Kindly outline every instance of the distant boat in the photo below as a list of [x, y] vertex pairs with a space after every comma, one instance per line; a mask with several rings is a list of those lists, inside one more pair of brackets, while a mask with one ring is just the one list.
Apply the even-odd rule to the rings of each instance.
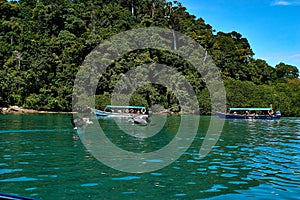
[[[272, 107], [268, 108], [229, 108], [230, 113], [227, 113], [215, 112], [216, 115], [221, 118], [226, 119], [252, 119], [271, 120], [280, 119], [281, 116], [281, 112], [279, 111], [274, 112], [272, 108]], [[263, 114], [257, 114], [258, 112]], [[243, 112], [243, 114], [240, 113]]]
[[131, 118], [140, 116], [145, 117], [149, 116], [146, 113], [146, 107], [142, 106], [119, 106], [107, 105], [105, 109], [103, 110], [99, 110], [91, 108], [91, 111], [98, 117], [131, 117]]

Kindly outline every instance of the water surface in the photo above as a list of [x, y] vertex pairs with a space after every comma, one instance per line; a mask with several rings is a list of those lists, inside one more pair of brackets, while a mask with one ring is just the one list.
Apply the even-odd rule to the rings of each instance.
[[[189, 149], [177, 160], [165, 168], [148, 173], [125, 173], [110, 168], [95, 159], [76, 136], [70, 121], [70, 115], [62, 114], [52, 114], [8, 115], [0, 115], [0, 192], [45, 199], [122, 199], [126, 198], [135, 199], [227, 199], [299, 199], [300, 187], [300, 118], [283, 118], [279, 121], [226, 120], [225, 125], [220, 138], [213, 150], [203, 159], [199, 159], [198, 153], [209, 124], [210, 117], [201, 117], [198, 133]], [[180, 123], [180, 119], [177, 115], [165, 119], [164, 125], [157, 134], [151, 137], [142, 139], [134, 136], [134, 131], [142, 129], [133, 125], [125, 120], [117, 123], [113, 120], [101, 119], [99, 122], [112, 142], [126, 150], [136, 152], [150, 152], [161, 148], [172, 140]], [[133, 135], [124, 133], [124, 126], [126, 131], [131, 130]], [[146, 162], [162, 162], [154, 159]], [[117, 125], [124, 122], [123, 126]]]

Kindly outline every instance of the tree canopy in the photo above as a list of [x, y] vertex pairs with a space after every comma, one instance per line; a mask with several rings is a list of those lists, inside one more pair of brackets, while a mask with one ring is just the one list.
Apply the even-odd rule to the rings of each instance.
[[[300, 92], [299, 72], [297, 67], [282, 62], [274, 67], [269, 65], [265, 60], [253, 58], [254, 53], [247, 39], [235, 30], [229, 33], [217, 32], [201, 18], [197, 18], [189, 13], [179, 1], [153, 0], [137, 0], [133, 1], [123, 0], [27, 0], [13, 1], [0, 0], [0, 107], [14, 105], [43, 110], [70, 111], [72, 106], [72, 95], [75, 76], [86, 56], [99, 44], [106, 39], [118, 33], [136, 28], [153, 26], [172, 29], [189, 36], [199, 43], [211, 56], [221, 73], [224, 80], [227, 92], [228, 106], [234, 107], [245, 106], [267, 106], [271, 104], [282, 111], [283, 115], [300, 116], [299, 104]], [[190, 65], [177, 56], [170, 53], [152, 49], [129, 52], [110, 66], [99, 82], [97, 89], [96, 105], [100, 108], [107, 104], [115, 85], [127, 71], [139, 65], [147, 63], [161, 63], [174, 67], [186, 77], [195, 90], [199, 103], [201, 114], [209, 114], [211, 107], [205, 81], [201, 76], [191, 69]], [[137, 90], [131, 99], [131, 104], [138, 104], [147, 106], [160, 105], [164, 108], [174, 111], [180, 111], [178, 100], [170, 90], [160, 85], [148, 84]]]

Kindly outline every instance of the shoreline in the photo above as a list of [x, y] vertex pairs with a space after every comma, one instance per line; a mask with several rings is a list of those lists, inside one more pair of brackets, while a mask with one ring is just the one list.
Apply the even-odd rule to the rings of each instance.
[[[18, 106], [12, 106], [8, 107], [4, 107], [2, 109], [0, 106], [0, 114], [74, 114], [77, 112], [68, 111], [70, 112], [58, 111], [51, 111], [39, 110], [23, 108]], [[165, 111], [156, 112], [152, 114], [165, 115], [179, 115], [181, 114], [177, 113], [167, 110], [163, 110]]]
[[[32, 109], [23, 108], [18, 106], [11, 106], [7, 108], [7, 107], [0, 108], [0, 114], [74, 114], [77, 112], [68, 111], [70, 112], [58, 111], [44, 111]], [[181, 115], [178, 113], [176, 113], [165, 110], [166, 111], [156, 112], [152, 114], [159, 115]]]
[[74, 112], [69, 111], [71, 112], [55, 111], [43, 111], [32, 109], [28, 109], [17, 106], [11, 106], [7, 108], [6, 107], [2, 108], [0, 108], [0, 114], [73, 114]]

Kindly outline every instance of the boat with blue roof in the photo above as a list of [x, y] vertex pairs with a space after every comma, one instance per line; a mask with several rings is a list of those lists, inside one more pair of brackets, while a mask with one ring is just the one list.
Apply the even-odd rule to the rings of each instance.
[[216, 112], [215, 113], [217, 116], [223, 119], [250, 119], [271, 120], [275, 120], [280, 119], [281, 115], [281, 113], [278, 109], [275, 113], [271, 105], [271, 107], [267, 108], [250, 108], [252, 107], [244, 108], [229, 108], [229, 112], [228, 113]]
[[101, 110], [90, 108], [93, 113], [98, 117], [128, 117], [132, 118], [137, 117], [148, 117], [147, 111], [145, 106], [125, 106], [111, 105], [107, 105], [104, 110]]

